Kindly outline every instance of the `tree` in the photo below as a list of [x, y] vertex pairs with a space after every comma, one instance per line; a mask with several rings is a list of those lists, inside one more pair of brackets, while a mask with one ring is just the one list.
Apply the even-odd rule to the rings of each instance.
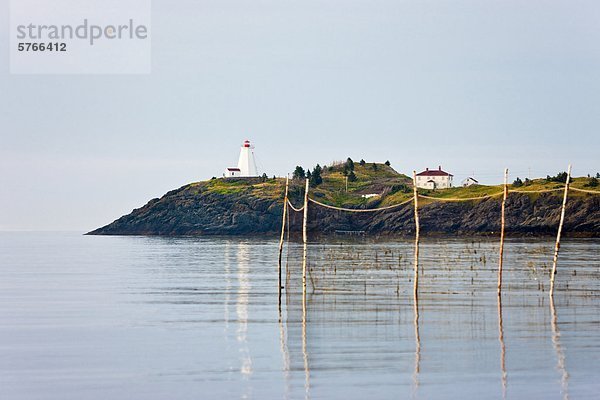
[[523, 186], [523, 182], [518, 176], [515, 181], [514, 181], [512, 185], [514, 186], [512, 187], [519, 187]]
[[348, 181], [350, 182], [354, 182], [358, 179], [357, 178], [355, 174], [354, 171], [350, 171], [350, 173], [348, 175]]
[[531, 185], [532, 181], [528, 178], [526, 178], [524, 182], [524, 185], [527, 186]]
[[312, 175], [310, 169], [307, 169], [306, 174], [306, 179], [308, 179], [310, 181], [312, 177]]
[[352, 159], [350, 158], [348, 158], [345, 164], [346, 164], [346, 165], [350, 171], [353, 171], [354, 169], [354, 163]]
[[366, 163], [364, 159], [361, 159], [359, 163], [361, 166], [364, 166]]
[[557, 176], [552, 177], [548, 175], [547, 176], [546, 180], [549, 182], [555, 182], [562, 183], [566, 183], [567, 177], [567, 172], [561, 172], [556, 175]]
[[593, 177], [589, 179], [586, 185], [588, 187], [598, 187], [600, 183], [599, 179], [595, 177]]
[[595, 177], [596, 179], [600, 179], [600, 172], [598, 173], [597, 173]]
[[376, 163], [373, 163], [372, 165], [372, 169], [375, 171], [377, 171], [378, 167]]
[[388, 159], [385, 163], [386, 166], [390, 166], [391, 164], [389, 160]]
[[314, 168], [311, 175], [310, 182], [311, 187], [315, 187], [321, 184], [323, 180], [322, 179], [321, 175], [322, 171], [322, 169], [318, 163]]
[[263, 173], [261, 177], [261, 181], [264, 182], [266, 182], [268, 178], [267, 174], [265, 173]]
[[296, 166], [296, 167], [293, 173], [293, 179], [296, 180], [304, 179], [306, 177], [305, 170], [300, 166]]

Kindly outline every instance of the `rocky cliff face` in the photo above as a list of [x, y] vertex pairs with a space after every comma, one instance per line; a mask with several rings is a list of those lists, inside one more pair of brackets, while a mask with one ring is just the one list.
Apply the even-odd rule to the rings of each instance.
[[267, 198], [256, 197], [243, 192], [225, 193], [207, 190], [196, 190], [189, 185], [168, 193], [160, 199], [153, 199], [144, 206], [120, 218], [108, 225], [90, 232], [95, 235], [243, 235], [257, 233], [271, 233], [280, 229], [282, 208], [282, 201], [277, 201]]
[[[89, 233], [96, 235], [229, 235], [274, 234], [280, 230], [282, 212], [283, 186], [281, 182], [266, 188], [257, 181], [235, 186], [235, 190], [207, 184], [191, 184], [168, 193], [160, 199], [155, 199], [108, 225]], [[421, 234], [483, 235], [500, 232], [500, 199], [494, 198], [485, 200], [453, 203], [435, 202], [420, 204]], [[414, 233], [413, 205], [409, 204], [399, 209], [372, 213], [349, 213], [325, 209], [310, 203], [308, 229], [313, 232], [332, 233], [339, 231], [364, 231], [369, 234], [379, 234], [410, 235]], [[537, 234], [556, 235], [563, 193], [558, 192], [533, 195], [510, 193], [507, 203], [507, 234], [520, 235]], [[574, 194], [568, 201], [564, 231], [565, 235], [600, 237], [600, 195]], [[300, 231], [302, 224], [302, 213], [290, 211], [291, 231]], [[298, 195], [294, 200], [295, 204], [300, 204], [301, 200]]]
[[[436, 202], [420, 205], [419, 210], [421, 234], [428, 235], [486, 235], [500, 232], [501, 206], [500, 198], [477, 201], [449, 203]], [[397, 210], [378, 212], [371, 214], [351, 214], [326, 210], [313, 206], [309, 214], [309, 230], [330, 233], [339, 230], [359, 230], [374, 234], [414, 234], [414, 209], [412, 203]], [[513, 193], [509, 195], [506, 206], [506, 231], [508, 235], [556, 235], [562, 202], [560, 194], [545, 194], [534, 196]], [[600, 196], [586, 196], [570, 197], [567, 204], [564, 231], [564, 235], [577, 236], [600, 237]], [[295, 226], [300, 226], [302, 217], [296, 214]]]

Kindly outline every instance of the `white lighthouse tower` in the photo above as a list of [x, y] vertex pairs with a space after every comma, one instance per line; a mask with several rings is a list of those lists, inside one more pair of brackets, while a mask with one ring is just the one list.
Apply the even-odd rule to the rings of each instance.
[[252, 146], [249, 140], [245, 140], [241, 148], [237, 168], [227, 168], [224, 175], [226, 177], [257, 177], [258, 175], [254, 153], [254, 146]]

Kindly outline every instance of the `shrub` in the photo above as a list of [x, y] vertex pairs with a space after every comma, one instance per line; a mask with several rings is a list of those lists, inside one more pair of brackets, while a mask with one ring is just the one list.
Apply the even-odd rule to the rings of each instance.
[[523, 186], [523, 182], [518, 176], [515, 181], [514, 181], [512, 185], [514, 186], [512, 187], [519, 187]]
[[389, 160], [388, 159], [385, 163], [386, 166], [390, 166], [391, 164]]
[[359, 163], [361, 166], [364, 166], [366, 163], [364, 159], [361, 159]]
[[350, 171], [350, 173], [348, 175], [348, 181], [353, 182], [354, 182], [358, 179], [357, 178], [355, 174], [354, 171]]
[[550, 177], [552, 176], [547, 175], [546, 181], [549, 182], [555, 182], [562, 183], [566, 183], [567, 177], [567, 172], [560, 172], [556, 176]]
[[393, 185], [391, 188], [391, 194], [399, 192], [405, 193], [409, 193], [413, 190], [410, 187], [404, 184], [396, 184], [398, 185]]
[[595, 177], [591, 177], [593, 178], [590, 178], [585, 186], [590, 187], [598, 187], [600, 182], [599, 183], [599, 179]]

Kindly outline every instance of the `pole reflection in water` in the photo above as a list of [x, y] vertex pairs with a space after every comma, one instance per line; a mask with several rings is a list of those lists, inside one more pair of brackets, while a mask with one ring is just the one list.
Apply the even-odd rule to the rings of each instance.
[[560, 332], [558, 328], [558, 324], [556, 311], [553, 296], [550, 296], [551, 320], [552, 336], [552, 340], [553, 344], [557, 357], [557, 368], [561, 373], [561, 391], [563, 395], [564, 400], [569, 400], [568, 385], [569, 375], [566, 369], [565, 360], [565, 355], [562, 348], [560, 341]]
[[250, 268], [249, 267], [249, 246], [245, 243], [240, 243], [238, 247], [238, 254], [237, 258], [238, 270], [238, 282], [239, 280], [236, 310], [238, 323], [237, 336], [237, 340], [240, 346], [241, 362], [240, 370], [244, 378], [248, 379], [251, 375], [253, 371], [252, 366], [252, 359], [247, 341], [248, 327], [248, 312], [249, 292], [251, 287], [249, 277]]
[[507, 374], [505, 364], [505, 355], [506, 351], [504, 337], [503, 320], [502, 301], [502, 297], [500, 293], [498, 296], [498, 323], [499, 335], [500, 349], [501, 351], [500, 356], [500, 360], [502, 376], [502, 398], [506, 400], [507, 384]]
[[230, 314], [229, 307], [231, 296], [231, 289], [232, 285], [231, 281], [230, 260], [230, 244], [231, 243], [227, 242], [224, 247], [224, 264], [225, 280], [224, 303], [224, 325], [225, 337], [228, 338]]
[[[566, 335], [568, 325], [558, 325], [556, 309], [552, 303], [550, 322], [545, 295], [541, 300], [535, 277], [538, 272], [529, 265], [521, 262], [507, 278], [503, 296], [496, 295], [496, 269], [486, 268], [484, 259], [497, 251], [493, 244], [452, 243], [428, 244], [434, 249], [441, 247], [439, 254], [451, 254], [446, 262], [437, 262], [437, 255], [420, 259], [428, 272], [416, 293], [413, 286], [412, 241], [396, 244], [358, 243], [337, 239], [334, 243], [312, 244], [306, 257], [302, 242], [290, 245], [290, 279], [283, 294], [280, 316], [284, 329], [280, 328], [283, 367], [289, 374], [281, 375], [286, 381], [280, 397], [303, 398], [388, 398], [394, 394], [415, 398], [532, 398], [557, 396], [561, 385], [551, 383], [558, 380], [553, 359], [558, 355], [564, 398], [580, 389], [565, 371], [564, 340], [558, 330], [559, 326]], [[577, 317], [591, 324], [597, 319], [594, 297], [572, 297], [561, 314], [565, 319], [576, 305], [588, 313]], [[515, 253], [527, 260], [532, 256], [544, 257], [537, 247], [517, 247]], [[319, 289], [309, 293], [302, 281], [303, 269], [311, 274]], [[589, 342], [578, 351], [588, 372], [592, 359]], [[574, 368], [578, 353], [574, 345], [569, 347], [571, 374], [584, 370]], [[519, 374], [511, 373], [511, 391], [508, 395], [508, 361], [519, 366]], [[582, 323], [585, 338], [592, 336], [590, 328]], [[548, 337], [553, 339], [555, 351], [548, 352]], [[517, 296], [514, 305], [502, 297]], [[273, 276], [269, 286], [278, 279]]]
[[414, 324], [415, 346], [415, 361], [413, 377], [413, 397], [415, 397], [419, 384], [420, 360], [420, 353], [421, 347], [419, 327], [419, 309], [417, 292], [415, 290], [414, 295], [414, 299], [413, 303], [414, 307]]
[[302, 311], [302, 349], [304, 365], [305, 381], [305, 398], [310, 398], [310, 372], [308, 363], [307, 340], [306, 329], [307, 319], [307, 315], [306, 282], [305, 277], [307, 254], [307, 248], [306, 243], [304, 243], [303, 268]]
[[279, 319], [280, 343], [280, 350], [282, 354], [283, 362], [284, 381], [285, 391], [285, 398], [289, 398], [289, 393], [290, 389], [289, 385], [290, 371], [290, 359], [288, 347], [287, 342], [287, 333], [284, 327], [283, 319], [283, 315], [281, 305], [281, 298], [280, 296]]

